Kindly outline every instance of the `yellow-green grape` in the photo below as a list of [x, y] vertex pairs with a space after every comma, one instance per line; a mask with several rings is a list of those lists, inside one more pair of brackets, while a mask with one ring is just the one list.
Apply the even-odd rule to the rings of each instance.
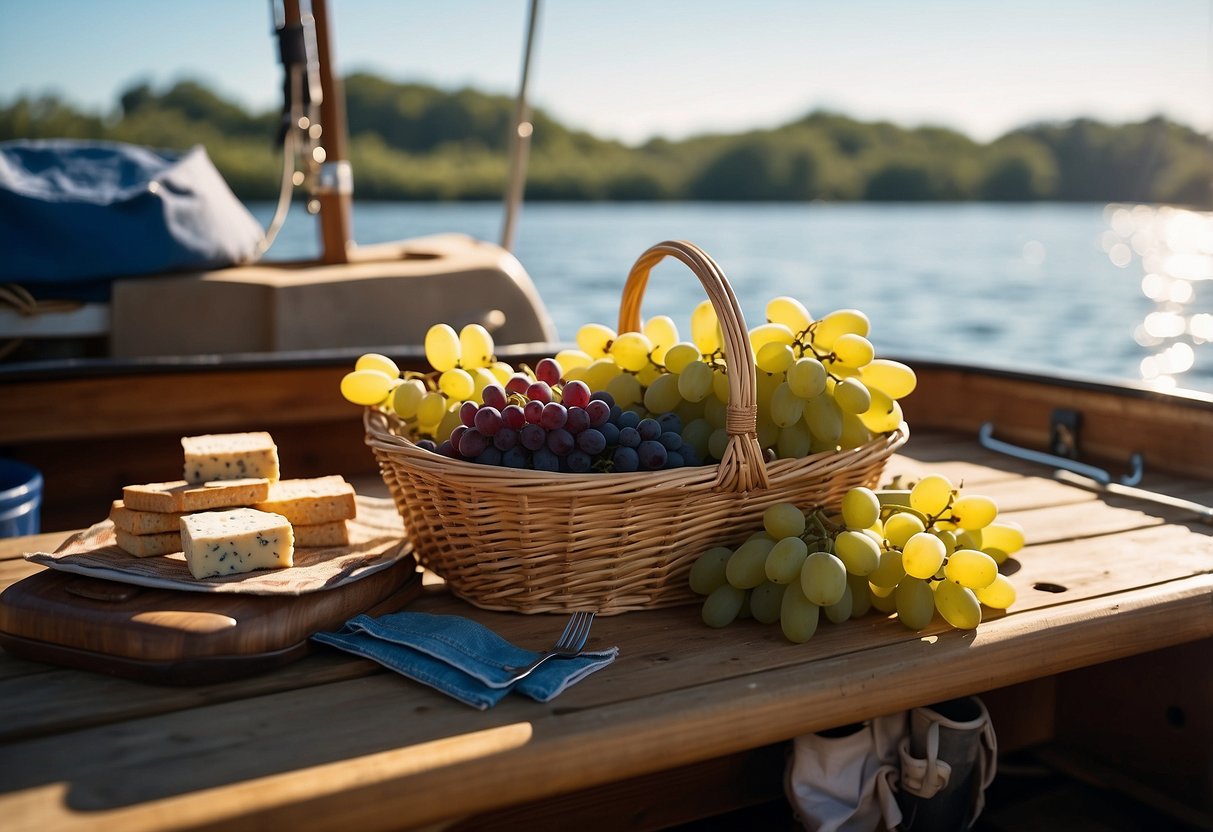
[[680, 374], [691, 362], [700, 362], [700, 353], [696, 345], [688, 342], [680, 342], [670, 347], [666, 352], [664, 358], [664, 364], [669, 373]]
[[951, 555], [957, 548], [957, 538], [954, 532], [948, 530], [931, 528], [930, 533], [937, 537], [944, 546], [945, 556]]
[[794, 393], [802, 399], [809, 400], [821, 395], [826, 389], [828, 376], [825, 368], [821, 361], [811, 357], [803, 357], [794, 362], [786, 371], [787, 382]]
[[772, 323], [781, 324], [795, 333], [803, 332], [811, 322], [811, 317], [805, 306], [799, 301], [794, 298], [786, 296], [780, 296], [771, 299], [766, 305], [765, 311], [767, 320]]
[[929, 584], [924, 580], [912, 577], [907, 577], [898, 583], [894, 593], [895, 604], [899, 619], [903, 625], [912, 630], [921, 630], [929, 625], [933, 617], [935, 609], [934, 593]]
[[976, 597], [980, 603], [993, 609], [1007, 609], [1016, 601], [1016, 591], [1010, 580], [1004, 575], [999, 574], [988, 586], [973, 590]]
[[720, 328], [715, 310], [710, 301], [704, 300], [697, 305], [692, 312], [691, 319], [691, 339], [698, 348], [701, 354], [710, 354], [720, 349], [722, 341]]
[[826, 552], [814, 552], [809, 555], [802, 566], [800, 578], [802, 589], [807, 599], [820, 606], [826, 606], [839, 602], [845, 590], [847, 571], [842, 561], [834, 555]]
[[757, 350], [755, 358], [757, 367], [768, 373], [783, 373], [795, 362], [796, 358], [791, 346], [780, 343], [767, 343]]
[[951, 513], [951, 519], [963, 530], [974, 530], [983, 529], [994, 521], [997, 515], [997, 505], [991, 498], [978, 495], [965, 495], [957, 498], [953, 503]]
[[841, 623], [849, 619], [853, 616], [854, 601], [853, 592], [848, 582], [841, 598], [835, 603], [824, 607], [823, 610], [827, 618], [833, 623]]
[[903, 420], [903, 414], [899, 403], [891, 399], [883, 391], [873, 389], [869, 391], [872, 401], [871, 407], [860, 415], [860, 419], [868, 429], [875, 433], [888, 433], [897, 429]]
[[790, 502], [779, 502], [768, 506], [763, 512], [763, 529], [775, 540], [792, 537], [798, 537], [804, 533], [806, 526], [806, 519], [802, 510]]
[[851, 618], [856, 619], [865, 615], [871, 610], [871, 599], [867, 577], [848, 573], [848, 586], [851, 598]]
[[768, 344], [780, 344], [790, 347], [795, 339], [795, 335], [789, 327], [776, 323], [766, 323], [753, 328], [749, 331], [748, 336], [755, 356]]
[[600, 358], [593, 361], [582, 373], [582, 379], [592, 391], [605, 390], [610, 381], [623, 372], [612, 358]]
[[767, 581], [750, 591], [749, 598], [750, 611], [754, 619], [764, 624], [773, 624], [779, 620], [785, 586]]
[[403, 419], [411, 419], [416, 416], [419, 403], [427, 391], [425, 384], [417, 378], [410, 378], [396, 386], [392, 393], [392, 407], [396, 414]]
[[879, 544], [870, 536], [861, 531], [846, 530], [839, 533], [834, 542], [834, 552], [843, 563], [847, 572], [853, 575], [866, 576], [873, 572], [880, 563], [881, 551]]
[[702, 619], [706, 625], [715, 628], [722, 628], [732, 623], [739, 616], [746, 599], [746, 592], [729, 584], [725, 583], [711, 592], [705, 600], [701, 611]]
[[650, 363], [635, 374], [642, 387], [649, 387], [659, 376], [667, 374], [663, 367]]
[[794, 643], [803, 643], [808, 641], [816, 631], [820, 615], [820, 607], [809, 600], [805, 595], [799, 582], [793, 582], [785, 587], [781, 602], [780, 623], [782, 631], [787, 639]]
[[721, 403], [726, 404], [730, 401], [729, 379], [726, 370], [718, 366], [713, 366], [713, 371], [712, 388], [715, 399]]
[[472, 398], [475, 390], [475, 385], [472, 375], [465, 370], [456, 368], [441, 373], [438, 380], [439, 389], [449, 400], [462, 401]]
[[611, 346], [616, 337], [615, 331], [604, 325], [595, 323], [591, 323], [582, 325], [578, 330], [575, 337], [578, 348], [595, 360], [609, 356]]
[[807, 545], [798, 537], [784, 537], [776, 542], [768, 554], [765, 564], [765, 571], [767, 579], [776, 584], [784, 585], [799, 579], [804, 562], [808, 555]]
[[1021, 550], [1025, 544], [1024, 530], [1017, 524], [1005, 520], [995, 522], [981, 530], [982, 542], [979, 548], [992, 556], [1000, 565], [1007, 560], [1009, 556]]
[[614, 340], [610, 348], [610, 355], [623, 370], [637, 372], [650, 363], [649, 356], [653, 349], [652, 342], [641, 332], [625, 332], [619, 334]]
[[[807, 428], [803, 423], [799, 422], [779, 429], [774, 445], [778, 459], [800, 459], [811, 454], [812, 440]], [[764, 426], [760, 422], [760, 427]]]
[[865, 337], [870, 333], [870, 321], [863, 312], [853, 309], [845, 309], [829, 313], [817, 322], [813, 334], [813, 342], [819, 349], [831, 350], [838, 339], [845, 334], [853, 334]]
[[461, 348], [459, 337], [455, 330], [449, 324], [435, 324], [428, 330], [424, 340], [424, 349], [427, 360], [436, 371], [443, 372], [453, 369], [460, 364]]
[[841, 416], [841, 430], [838, 445], [844, 449], [857, 448], [868, 443], [872, 440], [872, 434], [856, 414], [843, 412]]
[[626, 408], [634, 404], [641, 402], [644, 394], [641, 384], [635, 374], [624, 372], [617, 375], [608, 382], [605, 389], [614, 399], [616, 404], [621, 408]]
[[902, 564], [907, 575], [913, 578], [924, 580], [931, 578], [937, 573], [947, 554], [945, 545], [941, 539], [930, 532], [920, 532], [911, 536], [903, 546]]
[[876, 495], [871, 489], [860, 486], [849, 489], [843, 497], [841, 503], [841, 512], [843, 521], [848, 529], [857, 531], [872, 527], [879, 519], [880, 504]]
[[765, 565], [767, 557], [775, 544], [773, 540], [765, 536], [748, 539], [737, 548], [726, 563], [726, 576], [730, 584], [741, 589], [750, 589], [757, 586], [766, 579]]
[[804, 413], [804, 420], [812, 435], [826, 445], [831, 447], [836, 445], [841, 434], [842, 427], [841, 420], [841, 411], [836, 401], [831, 396], [818, 396], [807, 401]]
[[[581, 368], [588, 367], [594, 360], [586, 353], [579, 349], [565, 349], [557, 352], [554, 358], [566, 374], [573, 370]], [[508, 382], [508, 375], [506, 379]]]
[[462, 423], [459, 412], [459, 408], [457, 407], [448, 407], [444, 413], [437, 427], [432, 432], [435, 437], [440, 441], [444, 439], [449, 438], [453, 430]]
[[982, 551], [970, 549], [958, 549], [949, 557], [944, 570], [945, 577], [963, 586], [973, 589], [979, 589], [990, 585], [998, 574], [998, 565], [992, 557]]
[[488, 368], [480, 367], [482, 368], [474, 368], [468, 371], [474, 382], [473, 395], [469, 398], [477, 403], [483, 403], [483, 392], [486, 387], [490, 385], [499, 383], [496, 375]]
[[493, 361], [494, 343], [491, 335], [481, 324], [468, 324], [461, 329], [459, 334], [461, 366], [466, 369], [471, 369], [489, 366]]
[[879, 562], [876, 568], [868, 574], [868, 580], [872, 585], [890, 590], [898, 584], [906, 575], [902, 560], [902, 553], [895, 549], [886, 549], [881, 551]]
[[[503, 361], [495, 361], [488, 368], [494, 377], [496, 381], [504, 387], [508, 382], [515, 372], [514, 368], [508, 363]], [[575, 352], [577, 351], [562, 351], [562, 354]], [[567, 366], [562, 363], [561, 366]], [[559, 354], [557, 358], [559, 362]]]
[[729, 438], [729, 436], [724, 427], [714, 429], [709, 438], [708, 445], [709, 454], [713, 459], [722, 460], [726, 451]]
[[851, 369], [863, 368], [875, 358], [875, 351], [873, 346], [867, 338], [850, 332], [839, 337], [835, 342], [832, 349], [836, 363]]
[[972, 629], [977, 627], [981, 620], [980, 604], [973, 591], [950, 580], [945, 579], [938, 584], [934, 592], [934, 599], [936, 608], [944, 619], [955, 629]]
[[383, 355], [375, 353], [370, 353], [360, 356], [357, 360], [355, 366], [355, 370], [377, 370], [387, 375], [391, 378], [395, 378], [400, 375], [400, 371], [396, 363], [391, 359]]
[[704, 418], [715, 428], [721, 428], [725, 427], [727, 415], [727, 404], [714, 397], [710, 397], [703, 402], [704, 408]]
[[758, 415], [756, 428], [759, 445], [764, 449], [775, 448], [782, 432], [767, 415], [760, 409]]
[[914, 485], [909, 494], [909, 502], [910, 506], [928, 517], [937, 517], [943, 514], [953, 499], [955, 489], [949, 479], [941, 475], [932, 474], [924, 477]]
[[773, 392], [769, 404], [769, 413], [772, 420], [777, 426], [783, 428], [798, 422], [802, 419], [805, 405], [805, 401], [794, 394], [786, 382], [782, 382]]
[[433, 434], [438, 427], [447, 411], [446, 399], [439, 391], [429, 391], [422, 398], [418, 405], [417, 412], [417, 421], [422, 432]]
[[679, 335], [676, 323], [669, 316], [659, 315], [645, 321], [642, 327], [642, 331], [652, 345], [652, 360], [659, 364], [663, 363], [665, 355], [670, 348], [679, 342]]
[[665, 413], [675, 409], [682, 399], [679, 381], [682, 376], [670, 374], [663, 374], [654, 381], [644, 392], [643, 401], [645, 407], [652, 413]]
[[893, 399], [901, 399], [913, 392], [916, 386], [916, 375], [910, 367], [894, 360], [877, 358], [863, 367], [862, 378], [869, 387], [878, 389]]
[[925, 531], [925, 527], [922, 521], [914, 514], [907, 512], [898, 512], [891, 515], [884, 520], [884, 530], [885, 538], [894, 547], [902, 549], [913, 535]]
[[349, 372], [341, 379], [340, 388], [341, 395], [353, 404], [365, 406], [372, 406], [384, 401], [392, 390], [394, 379], [383, 372], [372, 369], [363, 369]]
[[691, 590], [700, 595], [708, 595], [718, 587], [727, 583], [725, 571], [726, 564], [733, 551], [729, 547], [717, 546], [706, 551], [698, 557], [692, 565], [689, 574], [689, 583]]
[[682, 372], [674, 376], [678, 392], [683, 399], [694, 402], [700, 402], [707, 398], [712, 391], [713, 379], [713, 371], [710, 366], [700, 361], [696, 361], [687, 365]]
[[870, 602], [870, 606], [884, 613], [892, 613], [896, 612], [896, 606], [895, 587], [880, 587], [869, 582], [867, 594]]
[[858, 415], [867, 411], [871, 405], [871, 395], [867, 388], [856, 378], [845, 378], [834, 386], [833, 395], [841, 411], [854, 415]]

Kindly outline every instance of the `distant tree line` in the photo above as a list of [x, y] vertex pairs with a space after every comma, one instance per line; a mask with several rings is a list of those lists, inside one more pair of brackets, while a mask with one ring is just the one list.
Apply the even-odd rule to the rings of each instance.
[[[1051, 201], [1156, 202], [1213, 207], [1213, 141], [1194, 130], [1159, 117], [1137, 123], [1110, 125], [1087, 119], [1027, 125], [984, 145], [952, 130], [935, 127], [906, 128], [887, 122], [863, 122], [832, 112], [815, 112], [784, 126], [732, 135], [706, 135], [679, 141], [656, 139], [633, 147], [570, 128], [537, 110], [528, 173], [528, 200], [880, 201]], [[483, 200], [500, 198], [505, 180], [513, 100], [468, 89], [454, 91], [357, 74], [344, 79], [356, 198], [378, 200]], [[250, 113], [199, 83], [185, 80], [160, 91], [142, 83], [125, 91], [111, 114], [86, 113], [54, 97], [21, 98], [0, 108], [0, 139], [66, 137], [104, 139], [178, 150], [202, 143], [238, 196], [248, 201], [276, 198], [280, 162], [274, 140], [279, 117], [275, 112]]]

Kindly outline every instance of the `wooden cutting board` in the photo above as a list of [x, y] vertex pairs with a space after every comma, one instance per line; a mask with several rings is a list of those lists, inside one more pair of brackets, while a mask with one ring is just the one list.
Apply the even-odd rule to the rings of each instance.
[[0, 647], [20, 657], [164, 684], [205, 684], [257, 673], [306, 656], [312, 633], [335, 628], [358, 613], [382, 614], [400, 609], [421, 592], [421, 576], [411, 555], [389, 567], [341, 587], [295, 596], [274, 596], [202, 593], [140, 587], [48, 569], [14, 583], [0, 595]]

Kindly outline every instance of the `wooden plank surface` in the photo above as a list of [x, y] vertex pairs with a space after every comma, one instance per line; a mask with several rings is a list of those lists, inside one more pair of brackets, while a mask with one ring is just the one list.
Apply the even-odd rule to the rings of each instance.
[[[1009, 614], [993, 616], [973, 632], [955, 632], [938, 622], [918, 634], [876, 614], [838, 626], [825, 623], [805, 646], [786, 643], [776, 627], [742, 621], [720, 632], [703, 627], [694, 607], [613, 616], [596, 621], [589, 647], [620, 646], [618, 661], [543, 706], [517, 696], [482, 714], [367, 662], [327, 650], [259, 678], [200, 688], [160, 688], [0, 657], [0, 700], [5, 701], [8, 726], [0, 735], [0, 812], [16, 829], [257, 827], [384, 828], [425, 824], [604, 784], [745, 751], [810, 731], [965, 693], [982, 691], [1213, 635], [1213, 530], [1166, 508], [1099, 496], [1052, 480], [1044, 470], [971, 447], [972, 439], [923, 433], [889, 464], [888, 475], [939, 472], [965, 482], [966, 492], [988, 494], [1028, 532], [1029, 548], [1007, 565], [1020, 598]], [[540, 648], [551, 641], [563, 618], [485, 612], [470, 607], [436, 587], [411, 608], [473, 617], [524, 647]], [[0, 541], [0, 579], [7, 583], [26, 574], [12, 544]], [[1208, 494], [1208, 481], [1170, 480], [1194, 494]]]

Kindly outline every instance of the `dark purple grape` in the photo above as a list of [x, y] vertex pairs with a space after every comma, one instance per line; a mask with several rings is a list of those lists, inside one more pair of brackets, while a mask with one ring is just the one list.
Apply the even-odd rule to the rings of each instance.
[[536, 424], [527, 424], [519, 432], [519, 443], [528, 450], [536, 451], [545, 446], [547, 435], [545, 430]]
[[603, 434], [600, 430], [593, 428], [589, 428], [576, 435], [576, 444], [578, 449], [592, 456], [600, 453], [605, 449], [607, 442]]
[[528, 401], [524, 407], [524, 418], [527, 423], [538, 424], [544, 407], [544, 403], [537, 401]]
[[660, 436], [662, 432], [660, 424], [654, 419], [650, 418], [646, 418], [639, 421], [637, 425], [637, 429], [643, 441], [653, 440], [657, 440]]
[[575, 443], [573, 435], [563, 428], [558, 428], [548, 432], [546, 443], [547, 448], [558, 456], [562, 456], [566, 455], [574, 449]]
[[468, 426], [460, 424], [453, 429], [449, 438], [453, 446], [457, 448], [461, 437], [466, 431], [470, 429]]
[[505, 386], [505, 391], [512, 394], [525, 395], [532, 381], [528, 376], [520, 373], [515, 373], [507, 382]]
[[504, 452], [518, 445], [519, 437], [518, 431], [503, 425], [493, 437], [493, 445], [500, 450]]
[[535, 381], [528, 386], [525, 394], [529, 400], [538, 401], [544, 404], [551, 402], [553, 399], [551, 387], [546, 382], [540, 381]]
[[665, 431], [658, 437], [658, 441], [669, 451], [675, 451], [680, 450], [683, 445], [683, 441], [680, 434], [672, 431]]
[[619, 421], [624, 411], [617, 405], [612, 404], [610, 407], [610, 415], [609, 420], [622, 428], [622, 426]]
[[661, 414], [655, 418], [662, 428], [662, 432], [670, 432], [681, 433], [683, 428], [682, 421], [676, 413], [670, 412]]
[[613, 458], [613, 470], [622, 473], [633, 472], [639, 469], [639, 457], [635, 449], [628, 447], [621, 446], [614, 451]]
[[458, 448], [459, 452], [464, 458], [473, 459], [481, 454], [488, 446], [488, 441], [486, 437], [474, 428], [469, 428], [462, 435], [459, 440]]
[[543, 470], [555, 472], [560, 470], [560, 458], [555, 454], [546, 448], [541, 448], [532, 454], [532, 465], [535, 470]]
[[691, 445], [684, 443], [677, 453], [681, 455], [684, 461], [684, 466], [698, 466], [703, 464], [695, 449]]
[[500, 466], [502, 461], [502, 452], [490, 444], [482, 453], [476, 457], [474, 461], [479, 464], [491, 465], [496, 466]]
[[645, 440], [636, 448], [641, 466], [650, 470], [656, 470], [663, 467], [667, 459], [668, 454], [666, 449], [661, 443], [654, 440]]
[[633, 411], [621, 411], [620, 415], [614, 420], [621, 429], [627, 427], [636, 428], [640, 421], [639, 415]]
[[539, 425], [549, 430], [553, 430], [564, 427], [567, 420], [567, 410], [563, 404], [550, 402], [544, 405], [538, 421]]
[[596, 400], [604, 402], [608, 407], [613, 407], [616, 405], [613, 395], [606, 391], [596, 391], [591, 396], [591, 400]]
[[515, 404], [507, 404], [501, 411], [502, 418], [504, 425], [517, 431], [521, 429], [526, 422], [525, 414], [522, 408]]
[[[454, 445], [451, 440], [444, 440], [442, 444], [437, 446], [433, 450], [441, 455], [456, 459], [462, 458], [457, 449]], [[428, 443], [431, 440], [421, 440]]]
[[431, 439], [425, 438], [420, 440], [416, 443], [417, 447], [428, 451], [435, 452], [439, 451], [439, 446]]
[[568, 407], [575, 407], [584, 408], [590, 402], [590, 389], [583, 381], [575, 380], [565, 384], [562, 391], [562, 402]]
[[537, 364], [535, 370], [536, 379], [550, 386], [556, 385], [560, 383], [562, 373], [562, 369], [557, 361], [551, 358], [543, 358]]
[[502, 426], [502, 419], [499, 411], [496, 407], [485, 405], [478, 410], [475, 416], [475, 425], [476, 429], [486, 436], [494, 436]]
[[584, 408], [589, 418], [589, 423], [590, 427], [598, 427], [607, 422], [610, 418], [610, 406], [601, 400], [591, 400]]
[[564, 427], [571, 433], [575, 435], [580, 433], [589, 427], [590, 421], [589, 417], [586, 411], [579, 407], [570, 407], [567, 411], [567, 418]]
[[613, 422], [607, 422], [596, 428], [604, 437], [608, 446], [613, 446], [619, 444], [620, 430]]
[[475, 416], [479, 408], [477, 404], [471, 401], [464, 401], [460, 408], [459, 414], [462, 424], [468, 427], [473, 427], [475, 424]]
[[505, 390], [500, 384], [489, 384], [484, 389], [482, 395], [483, 404], [495, 408], [499, 411], [507, 405], [507, 399]]
[[501, 464], [505, 467], [519, 469], [527, 467], [528, 457], [526, 451], [518, 445], [503, 452]]
[[667, 458], [664, 467], [668, 469], [684, 467], [686, 463], [680, 452], [676, 451], [671, 451], [667, 454]]
[[574, 450], [568, 454], [565, 459], [566, 465], [569, 471], [575, 473], [587, 473], [591, 470], [592, 462], [591, 456], [586, 452], [579, 450]]
[[637, 448], [642, 441], [636, 428], [631, 426], [620, 429], [618, 443], [621, 447]]

